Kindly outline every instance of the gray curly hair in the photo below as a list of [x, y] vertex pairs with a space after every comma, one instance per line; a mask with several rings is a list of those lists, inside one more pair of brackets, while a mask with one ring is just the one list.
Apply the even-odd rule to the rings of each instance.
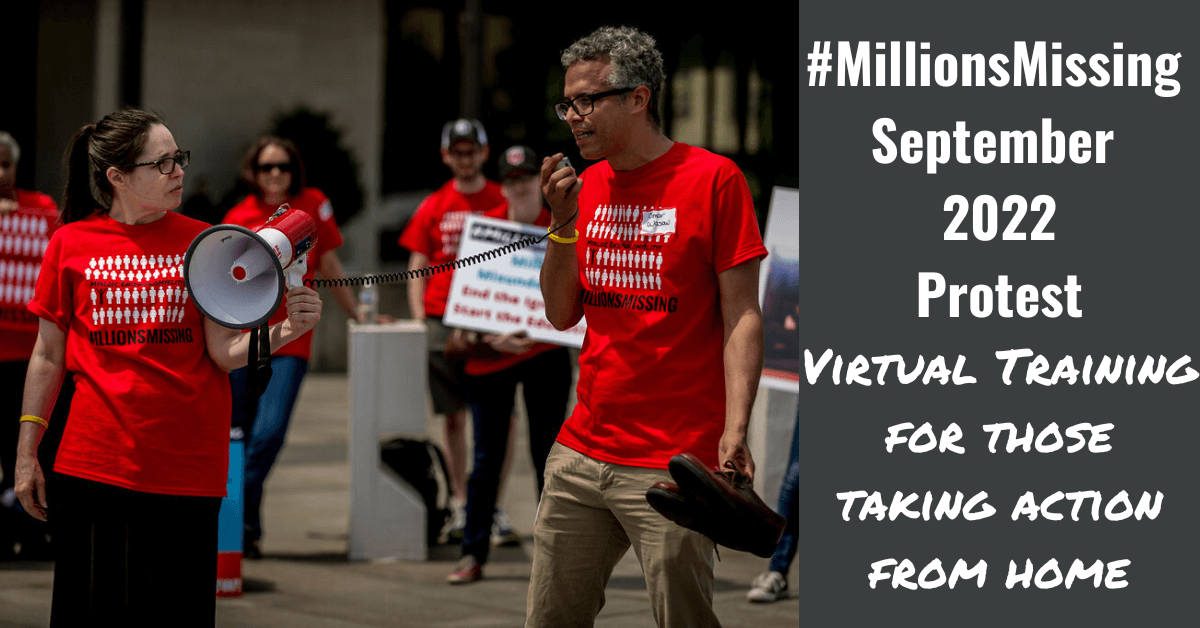
[[4, 131], [0, 131], [0, 145], [8, 148], [11, 158], [14, 163], [19, 162], [20, 156], [20, 147], [12, 135]]
[[577, 61], [603, 58], [608, 60], [612, 66], [606, 81], [611, 88], [637, 87], [644, 84], [650, 91], [649, 113], [651, 121], [656, 128], [660, 128], [662, 122], [660, 110], [661, 97], [665, 82], [665, 74], [662, 56], [656, 47], [655, 39], [642, 31], [626, 26], [617, 27], [605, 26], [578, 40], [561, 54], [562, 68], [567, 69]]

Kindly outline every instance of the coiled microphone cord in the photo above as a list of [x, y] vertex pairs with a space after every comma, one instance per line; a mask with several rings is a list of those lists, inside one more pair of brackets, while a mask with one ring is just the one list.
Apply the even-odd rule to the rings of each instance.
[[544, 241], [553, 233], [572, 223], [578, 215], [578, 209], [573, 216], [557, 228], [538, 237], [530, 236], [518, 241], [472, 256], [428, 267], [401, 272], [334, 279], [304, 279], [305, 287], [315, 288], [324, 287], [361, 286], [379, 284], [401, 283], [418, 278], [425, 278], [445, 272], [455, 270], [512, 253]]

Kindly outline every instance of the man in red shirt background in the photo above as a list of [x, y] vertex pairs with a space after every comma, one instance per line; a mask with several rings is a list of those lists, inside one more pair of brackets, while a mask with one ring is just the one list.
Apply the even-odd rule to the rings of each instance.
[[[399, 238], [399, 244], [410, 251], [409, 269], [413, 270], [450, 262], [456, 259], [464, 221], [469, 214], [481, 214], [505, 202], [500, 186], [484, 177], [481, 170], [489, 155], [487, 134], [477, 120], [459, 119], [445, 124], [441, 137], [441, 157], [453, 177], [423, 201]], [[445, 358], [444, 349], [449, 331], [442, 323], [453, 272], [443, 272], [424, 278], [416, 278], [408, 281], [408, 297], [412, 318], [425, 321], [428, 332], [428, 381], [434, 412], [445, 417], [444, 440], [450, 488], [456, 503], [450, 529], [451, 540], [460, 540], [466, 517], [466, 429], [470, 416], [462, 362]]]

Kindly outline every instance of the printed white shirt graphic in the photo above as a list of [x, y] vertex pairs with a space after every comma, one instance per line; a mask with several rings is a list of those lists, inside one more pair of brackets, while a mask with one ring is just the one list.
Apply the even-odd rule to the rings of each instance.
[[102, 327], [164, 325], [182, 323], [187, 312], [188, 293], [183, 277], [183, 255], [172, 252], [156, 253], [151, 254], [95, 257], [90, 258], [83, 273], [89, 288], [90, 313], [86, 314], [97, 328]]
[[13, 316], [24, 321], [29, 318], [24, 307], [33, 297], [36, 281], [41, 265], [41, 257], [47, 246], [56, 216], [54, 210], [20, 206], [17, 210], [0, 217], [0, 308], [12, 311], [10, 316], [3, 316], [4, 321]]
[[584, 228], [586, 244], [585, 259], [585, 276], [590, 288], [616, 288], [649, 291], [662, 291], [663, 252], [676, 231], [676, 207], [668, 208], [620, 204], [598, 206], [593, 219]]
[[466, 218], [472, 212], [464, 211], [452, 211], [443, 215], [439, 228], [441, 233], [442, 245], [442, 250], [443, 254], [451, 256], [457, 255], [461, 234]]

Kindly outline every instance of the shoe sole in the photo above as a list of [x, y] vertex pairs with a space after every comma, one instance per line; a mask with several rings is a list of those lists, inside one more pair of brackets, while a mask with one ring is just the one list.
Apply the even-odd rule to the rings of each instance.
[[684, 527], [695, 529], [694, 517], [690, 514], [691, 508], [687, 504], [684, 498], [678, 493], [657, 487], [651, 487], [646, 494], [647, 501], [653, 509], [668, 519]]
[[786, 599], [789, 595], [785, 592], [773, 597], [769, 597], [769, 594], [764, 596], [756, 597], [747, 596], [747, 600], [752, 603], [761, 604], [770, 603]]

